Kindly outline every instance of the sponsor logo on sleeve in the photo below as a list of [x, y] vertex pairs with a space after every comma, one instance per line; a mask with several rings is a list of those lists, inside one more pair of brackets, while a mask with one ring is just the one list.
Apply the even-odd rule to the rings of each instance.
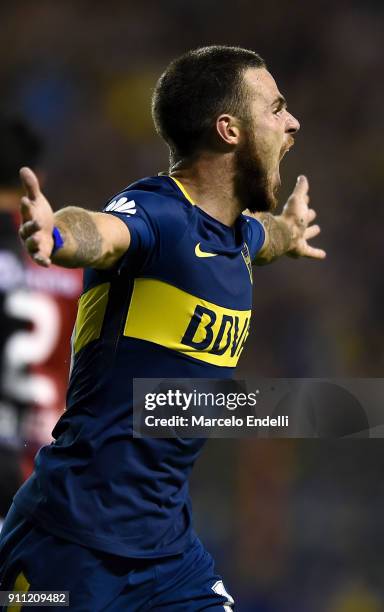
[[120, 199], [114, 200], [106, 206], [105, 211], [110, 211], [117, 212], [129, 215], [133, 215], [137, 212], [136, 207], [135, 201], [133, 200], [128, 201], [128, 197], [121, 197]]

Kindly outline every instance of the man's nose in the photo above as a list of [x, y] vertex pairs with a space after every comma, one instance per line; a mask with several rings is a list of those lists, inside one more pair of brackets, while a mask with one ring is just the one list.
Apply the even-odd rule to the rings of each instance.
[[300, 127], [299, 121], [292, 115], [290, 113], [287, 122], [287, 127], [286, 131], [289, 133], [293, 134], [299, 131]]

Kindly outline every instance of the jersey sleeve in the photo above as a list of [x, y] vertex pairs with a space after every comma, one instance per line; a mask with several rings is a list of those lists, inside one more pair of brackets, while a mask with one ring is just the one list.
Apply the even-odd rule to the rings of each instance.
[[131, 240], [127, 254], [129, 251], [129, 258], [133, 257], [137, 260], [144, 261], [150, 258], [155, 248], [156, 240], [156, 225], [152, 217], [152, 222], [150, 222], [148, 215], [145, 209], [134, 196], [134, 193], [127, 191], [123, 191], [109, 201], [103, 209], [104, 212], [118, 218], [128, 227], [131, 238]]
[[143, 271], [157, 258], [168, 243], [179, 239], [181, 230], [181, 220], [174, 213], [171, 202], [163, 196], [141, 190], [128, 189], [120, 193], [109, 201], [104, 208], [103, 212], [116, 216], [128, 227], [132, 241], [127, 251], [119, 263], [120, 268], [125, 267], [135, 271]]
[[248, 246], [250, 251], [251, 261], [254, 261], [258, 253], [264, 245], [265, 239], [265, 231], [263, 226], [261, 222], [255, 218], [244, 215], [247, 222], [248, 234]]

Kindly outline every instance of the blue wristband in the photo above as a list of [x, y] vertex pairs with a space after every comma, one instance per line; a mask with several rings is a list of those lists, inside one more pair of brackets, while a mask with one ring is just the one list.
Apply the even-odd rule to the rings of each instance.
[[54, 226], [52, 234], [53, 239], [54, 243], [51, 254], [51, 257], [58, 250], [64, 246], [64, 241], [62, 236], [59, 230], [56, 226]]

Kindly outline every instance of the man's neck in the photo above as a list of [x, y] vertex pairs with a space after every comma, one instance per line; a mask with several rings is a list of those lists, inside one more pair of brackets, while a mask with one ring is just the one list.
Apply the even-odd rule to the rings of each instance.
[[180, 162], [169, 174], [180, 181], [196, 205], [211, 216], [229, 227], [233, 226], [236, 220], [242, 211], [241, 205], [234, 192], [234, 177], [233, 158], [232, 154], [217, 155], [208, 153], [204, 153], [191, 162]]

